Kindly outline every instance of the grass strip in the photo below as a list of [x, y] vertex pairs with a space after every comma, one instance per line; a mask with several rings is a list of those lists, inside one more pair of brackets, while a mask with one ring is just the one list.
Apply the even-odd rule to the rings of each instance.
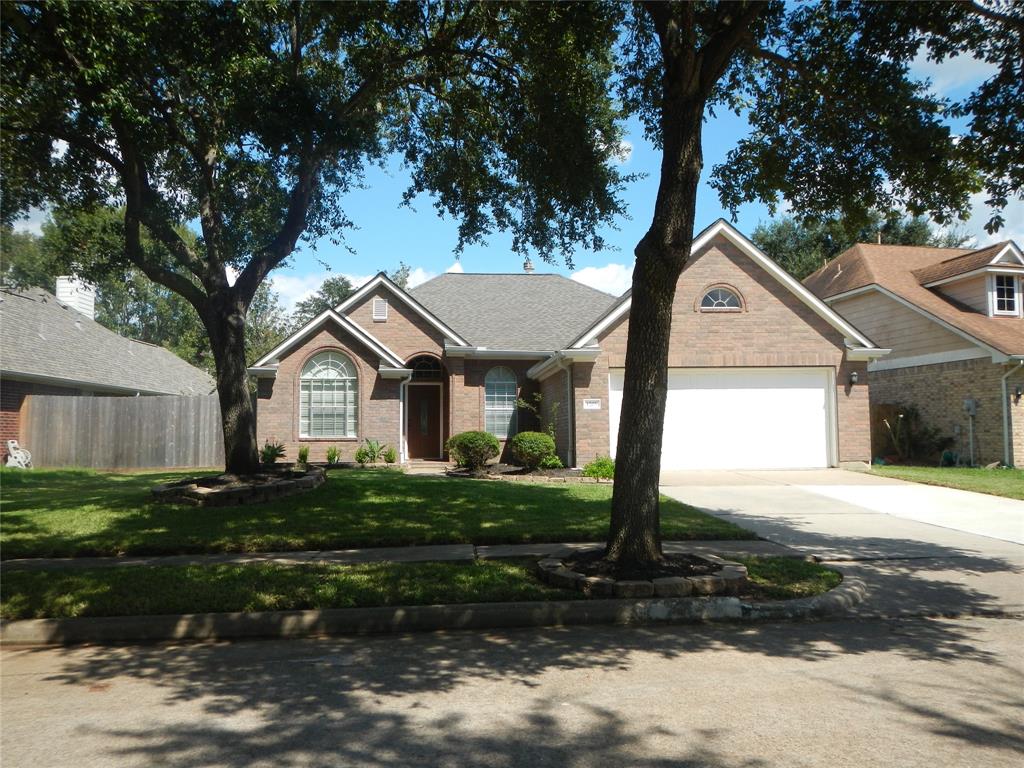
[[[347, 565], [289, 565], [261, 564], [165, 567], [136, 567], [8, 573], [0, 584], [0, 617], [6, 619], [53, 618], [341, 608], [383, 606], [584, 599], [580, 593], [550, 588], [537, 580], [532, 560], [488, 560], [471, 563], [378, 563]], [[836, 586], [842, 577], [818, 564], [785, 558], [748, 558], [741, 561], [747, 564], [757, 597], [779, 599], [813, 596]]]
[[[149, 492], [154, 484], [197, 473], [156, 473], [118, 474], [73, 470], [0, 471], [0, 557], [13, 558], [283, 551], [461, 543], [488, 544], [606, 540], [609, 524], [612, 487], [606, 484], [536, 484], [412, 475], [386, 470], [339, 470], [330, 472], [326, 483], [311, 492], [263, 504], [217, 508], [203, 508], [157, 502]], [[665, 540], [754, 539], [754, 533], [663, 496], [661, 509], [662, 535]]]
[[874, 474], [920, 483], [947, 487], [1016, 499], [1024, 500], [1024, 469], [995, 469], [952, 467], [874, 466], [871, 470]]

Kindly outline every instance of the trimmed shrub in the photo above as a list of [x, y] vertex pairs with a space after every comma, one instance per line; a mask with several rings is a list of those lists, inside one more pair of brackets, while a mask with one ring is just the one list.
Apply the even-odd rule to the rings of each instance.
[[558, 469], [565, 468], [561, 460], [557, 455], [553, 455], [542, 460], [539, 466], [542, 469]]
[[446, 448], [457, 465], [474, 471], [480, 469], [490, 460], [498, 456], [500, 451], [500, 444], [496, 437], [487, 432], [479, 431], [467, 431], [453, 436], [446, 442]]
[[614, 479], [615, 463], [612, 458], [605, 456], [599, 456], [584, 466], [583, 471], [583, 476], [609, 479]]
[[361, 445], [356, 450], [354, 454], [354, 458], [357, 463], [363, 466], [373, 461], [370, 450], [365, 445]]
[[528, 469], [533, 470], [538, 468], [544, 460], [554, 456], [556, 449], [554, 439], [547, 433], [527, 431], [516, 434], [510, 441], [511, 453], [516, 463]]
[[388, 446], [383, 452], [382, 457], [386, 464], [393, 464], [397, 462], [397, 453], [395, 448]]
[[309, 446], [303, 444], [298, 450], [298, 463], [303, 465], [308, 464], [309, 452]]
[[340, 452], [337, 446], [329, 446], [326, 451], [326, 460], [329, 465], [334, 465], [340, 462]]

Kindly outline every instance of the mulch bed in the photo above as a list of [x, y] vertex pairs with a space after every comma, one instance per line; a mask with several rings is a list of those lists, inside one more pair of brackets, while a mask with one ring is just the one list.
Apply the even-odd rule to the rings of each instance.
[[639, 568], [625, 566], [605, 560], [603, 550], [593, 550], [579, 553], [563, 560], [568, 569], [590, 576], [600, 576], [612, 578], [618, 581], [629, 580], [652, 580], [658, 578], [702, 576], [711, 575], [721, 570], [722, 566], [701, 557], [685, 554], [667, 554], [660, 563], [653, 564]]

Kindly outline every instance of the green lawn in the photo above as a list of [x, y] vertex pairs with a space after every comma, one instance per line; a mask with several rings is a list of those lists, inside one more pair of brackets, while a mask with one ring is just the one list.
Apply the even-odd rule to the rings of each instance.
[[[135, 567], [7, 573], [0, 584], [0, 618], [12, 619], [281, 610], [508, 601], [584, 599], [581, 593], [554, 589], [539, 582], [534, 575], [532, 561], [488, 560], [467, 564], [445, 563], [380, 563], [349, 565], [311, 565], [289, 566], [265, 564], [163, 567]], [[751, 558], [743, 561], [748, 567], [756, 598], [785, 599], [819, 594], [837, 585], [842, 577], [818, 564], [785, 558]]]
[[[3, 558], [320, 549], [451, 543], [518, 543], [548, 541], [602, 541], [607, 533], [612, 486], [589, 484], [529, 484], [411, 475], [385, 470], [343, 470], [330, 472], [327, 482], [315, 491], [270, 503], [240, 507], [203, 508], [154, 502], [149, 491], [154, 484], [195, 473], [108, 474], [84, 471], [4, 470], [0, 475], [0, 552]], [[752, 539], [755, 534], [664, 497], [662, 501], [662, 533], [665, 540], [708, 539]]]
[[1024, 500], [1024, 469], [998, 469], [934, 467], [888, 466], [873, 466], [872, 472], [884, 476], [927, 484], [937, 485]]

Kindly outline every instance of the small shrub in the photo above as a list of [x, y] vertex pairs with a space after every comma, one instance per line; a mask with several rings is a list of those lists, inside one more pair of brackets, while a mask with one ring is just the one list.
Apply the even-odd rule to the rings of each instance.
[[480, 469], [491, 459], [497, 457], [500, 451], [500, 444], [496, 437], [487, 432], [479, 431], [467, 431], [453, 436], [446, 442], [446, 448], [452, 458], [458, 466], [474, 471]]
[[516, 463], [530, 470], [537, 469], [544, 460], [555, 455], [555, 443], [551, 436], [545, 433], [528, 431], [518, 433], [512, 438], [510, 443], [512, 456]]
[[308, 464], [309, 454], [309, 446], [303, 445], [298, 450], [298, 463], [303, 465]]
[[369, 451], [366, 446], [361, 445], [356, 450], [354, 456], [356, 462], [363, 466], [372, 461]]
[[272, 442], [268, 440], [260, 451], [260, 461], [264, 464], [273, 464], [285, 455], [285, 448], [282, 442]]
[[398, 458], [396, 450], [392, 447], [387, 447], [383, 452], [383, 459], [387, 464], [391, 465], [396, 463]]
[[895, 454], [901, 462], [913, 460], [932, 460], [944, 450], [950, 447], [953, 442], [952, 438], [944, 437], [941, 430], [927, 425], [916, 407], [911, 405], [897, 404], [895, 408], [895, 413], [890, 417], [881, 420], [886, 428], [890, 451], [888, 453]]
[[615, 467], [615, 463], [612, 458], [605, 456], [599, 456], [584, 466], [583, 471], [583, 476], [609, 479], [614, 478]]
[[558, 469], [565, 468], [560, 458], [556, 455], [552, 455], [542, 460], [539, 466], [542, 469]]
[[326, 460], [329, 465], [336, 465], [340, 459], [340, 452], [337, 446], [329, 446], [326, 451]]
[[387, 446], [380, 442], [380, 441], [367, 439], [364, 443], [364, 446], [367, 452], [369, 463], [375, 463], [383, 458], [383, 454]]

